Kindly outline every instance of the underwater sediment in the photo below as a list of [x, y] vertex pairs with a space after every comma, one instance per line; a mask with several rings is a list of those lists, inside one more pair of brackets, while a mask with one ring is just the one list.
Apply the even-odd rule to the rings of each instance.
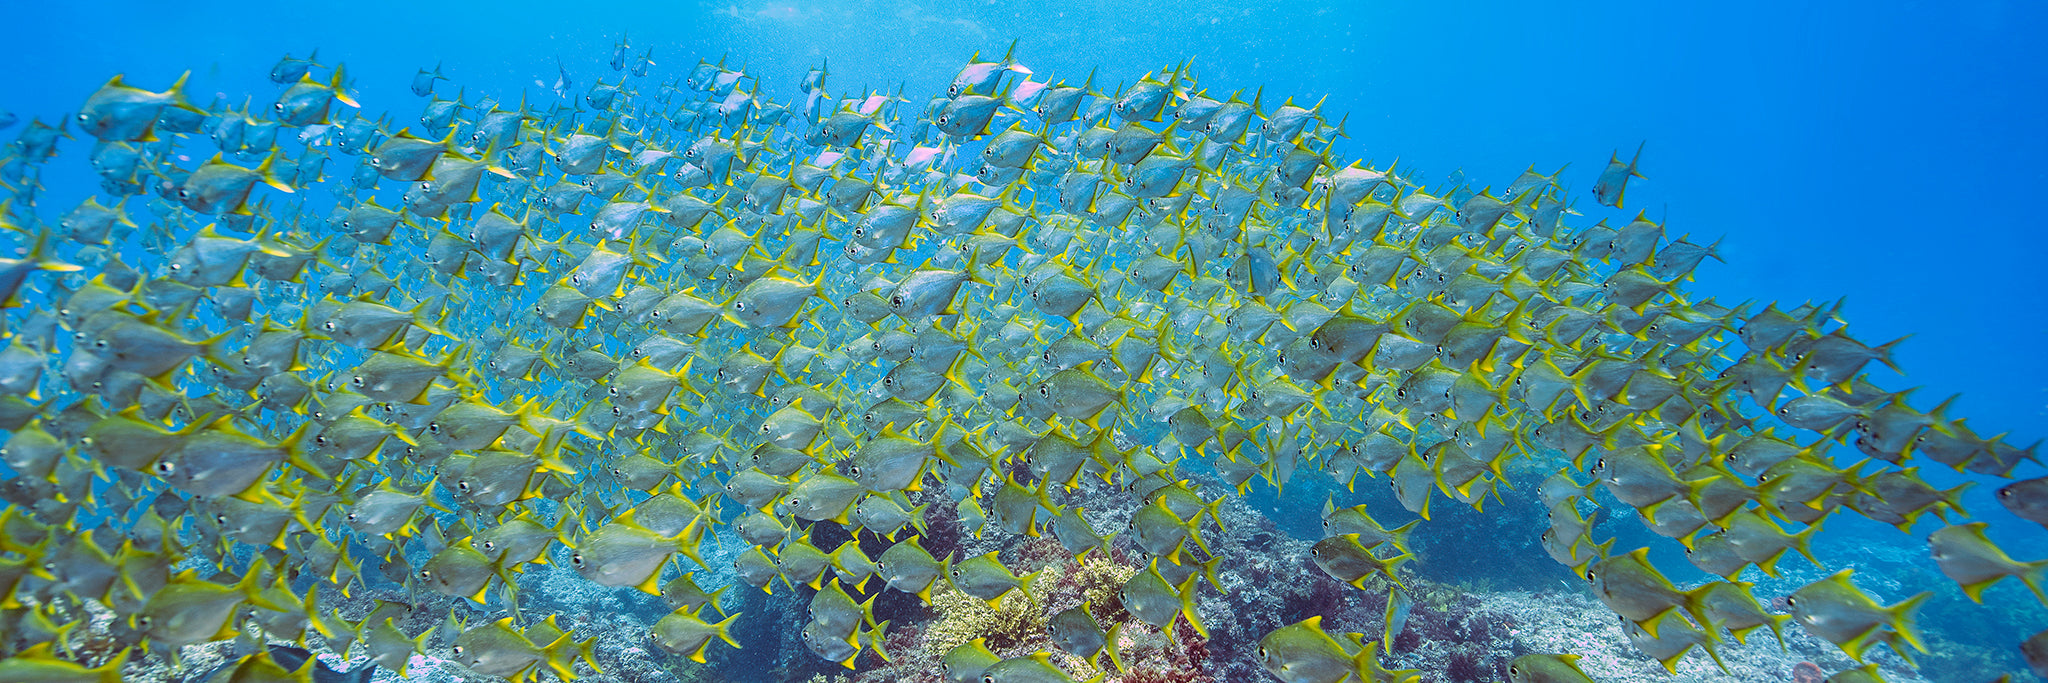
[[[0, 219], [23, 253], [0, 262], [8, 344], [0, 351], [1, 584], [8, 590], [0, 680], [475, 680], [1230, 681], [1887, 680], [1960, 680], [2048, 667], [2038, 561], [2009, 558], [1961, 506], [1962, 487], [1936, 488], [1920, 474], [1944, 469], [1997, 483], [1997, 500], [2025, 524], [2048, 524], [2048, 494], [2033, 447], [2016, 445], [1869, 379], [1894, 347], [1850, 336], [1839, 304], [1723, 304], [1687, 292], [1695, 268], [1719, 251], [1623, 208], [1642, 153], [1612, 156], [1589, 189], [1534, 170], [1479, 189], [1335, 156], [1346, 118], [1260, 90], [1212, 93], [1184, 62], [1112, 88], [976, 56], [934, 97], [828, 93], [822, 65], [781, 101], [761, 77], [709, 61], [672, 73], [620, 42], [605, 77], [583, 86], [563, 68], [549, 103], [447, 97], [438, 68], [410, 84], [427, 103], [416, 125], [365, 115], [342, 65], [288, 57], [272, 68], [277, 96], [195, 107], [177, 82], [158, 92], [114, 78], [61, 118], [31, 117], [0, 158]], [[1924, 536], [1926, 552], [1814, 539], [1824, 524]], [[44, 197], [43, 172], [84, 158], [100, 185], [85, 199]]]

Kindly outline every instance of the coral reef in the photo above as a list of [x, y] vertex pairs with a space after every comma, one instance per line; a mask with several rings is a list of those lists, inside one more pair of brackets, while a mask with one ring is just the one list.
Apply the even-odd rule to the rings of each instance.
[[[1660, 664], [1632, 648], [1615, 617], [1589, 596], [1578, 592], [1501, 592], [1476, 597], [1482, 609], [1510, 615], [1516, 620], [1507, 633], [1513, 652], [1568, 652], [1583, 656], [1577, 663], [1596, 681], [1672, 680]], [[1801, 663], [1818, 665], [1822, 671], [1838, 671], [1856, 666], [1835, 645], [1809, 635], [1795, 626], [1784, 629], [1786, 647], [1782, 650], [1765, 629], [1752, 634], [1745, 645], [1728, 639], [1718, 644], [1716, 652], [1728, 671], [1717, 668], [1714, 660], [1695, 650], [1679, 663], [1676, 679], [1704, 683], [1737, 683], [1792, 680]], [[1870, 659], [1880, 665], [1882, 675], [1892, 683], [1916, 683], [1928, 681], [1891, 652], [1873, 649]]]
[[[1028, 597], [1011, 593], [996, 608], [943, 584], [933, 590], [930, 620], [892, 628], [885, 646], [897, 660], [891, 665], [861, 673], [859, 681], [908, 680], [938, 680], [940, 659], [952, 648], [979, 638], [996, 654], [1011, 656], [1052, 648], [1045, 627], [1047, 616], [1090, 599], [1096, 603], [1095, 613], [1108, 624], [1130, 620], [1115, 599], [1117, 588], [1135, 572], [1135, 567], [1105, 559], [1090, 559], [1080, 564], [1065, 556], [1041, 567]], [[1093, 664], [1060, 652], [1054, 660], [1082, 678], [1090, 677], [1099, 670]]]
[[1018, 649], [1039, 640], [1045, 629], [1045, 615], [1029, 600], [1013, 593], [1005, 597], [997, 607], [992, 608], [983, 601], [948, 587], [935, 590], [932, 597], [932, 608], [940, 616], [923, 633], [928, 646], [942, 652], [978, 638], [983, 639], [992, 650], [1003, 651]]
[[[1106, 681], [1118, 683], [1195, 683], [1212, 680], [1207, 672], [1211, 656], [1208, 642], [1183, 623], [1172, 640], [1125, 612], [1118, 594], [1123, 584], [1139, 570], [1130, 552], [1118, 546], [1105, 556], [1091, 556], [1078, 562], [1050, 538], [1001, 539], [1002, 532], [990, 530], [980, 538], [961, 536], [941, 541], [957, 551], [956, 557], [1001, 549], [1005, 565], [1021, 573], [1038, 572], [1026, 597], [1012, 592], [995, 608], [942, 582], [934, 588], [930, 607], [923, 616], [897, 613], [910, 621], [893, 624], [884, 645], [895, 661], [859, 673], [853, 680], [860, 682], [902, 681], [921, 682], [941, 680], [940, 660], [954, 647], [979, 638], [999, 656], [1015, 656], [1043, 650], [1053, 652], [1053, 661], [1081, 680], [1103, 673]], [[1044, 624], [1049, 616], [1087, 601], [1105, 630], [1121, 625], [1120, 647], [1129, 670], [1122, 672], [1098, 668], [1109, 665], [1105, 655], [1092, 662], [1053, 649]], [[1098, 519], [1093, 521], [1105, 535], [1117, 526]]]

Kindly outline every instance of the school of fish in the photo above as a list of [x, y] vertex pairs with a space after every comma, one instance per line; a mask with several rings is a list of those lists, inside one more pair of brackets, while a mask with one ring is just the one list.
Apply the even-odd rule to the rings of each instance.
[[[1972, 597], [2009, 577], [2040, 593], [2045, 562], [2009, 558], [1920, 467], [2011, 479], [2036, 454], [1865, 379], [1893, 348], [1850, 336], [1835, 305], [1721, 304], [1684, 289], [1714, 248], [1619, 211], [1641, 154], [1609, 159], [1586, 210], [1616, 217], [1587, 224], [1557, 177], [1531, 170], [1499, 187], [1429, 186], [1331, 153], [1347, 126], [1300, 101], [1203, 88], [1185, 63], [1110, 89], [975, 55], [937, 97], [827, 93], [822, 65], [778, 103], [755, 75], [709, 60], [670, 76], [621, 40], [605, 79], [580, 89], [562, 67], [552, 105], [442, 97], [438, 65], [410, 84], [428, 103], [416, 123], [365, 115], [342, 66], [287, 56], [269, 73], [280, 94], [196, 108], [177, 84], [107, 82], [61, 120], [30, 119], [0, 157], [0, 222], [21, 252], [0, 262], [7, 340], [0, 353], [5, 513], [0, 513], [1, 681], [119, 681], [126, 663], [253, 632], [303, 645], [309, 635], [400, 672], [433, 634], [399, 629], [406, 606], [392, 602], [355, 621], [321, 605], [318, 591], [391, 583], [507, 609], [500, 620], [439, 626], [461, 666], [514, 681], [592, 672], [591, 641], [517, 605], [516, 576], [546, 562], [603, 586], [636, 587], [675, 607], [646, 634], [651, 646], [702, 661], [708, 647], [739, 647], [700, 548], [731, 535], [753, 545], [731, 568], [746, 590], [810, 590], [807, 647], [850, 668], [886, 636], [872, 596], [949, 588], [994, 604], [1032, 587], [996, 555], [936, 557], [921, 544], [928, 506], [946, 505], [972, 535], [1050, 535], [1077, 558], [1118, 546], [1146, 562], [1119, 594], [1130, 615], [1172, 634], [1180, 620], [1207, 637], [1195, 598], [1222, 558], [1207, 552], [1225, 498], [1313, 474], [1350, 486], [1389, 486], [1409, 514], [1535, 491], [1551, 514], [1541, 544], [1624, 622], [1634, 646], [1666, 665], [1792, 621], [1860, 661], [1879, 645], [1908, 658], [1923, 645], [1912, 616], [1926, 594], [1885, 606], [1843, 569], [1767, 611], [1737, 575], [1800, 554], [1830, 515], [1859, 514], [1925, 537], [1934, 561]], [[1255, 650], [1265, 670], [1286, 683], [1415, 680], [1379, 663], [1381, 634], [1330, 633], [1314, 618], [1270, 632]], [[1400, 588], [1412, 525], [1382, 525], [1391, 511], [1327, 507], [1314, 565], [1358, 588]], [[1639, 549], [1593, 538], [1598, 488], [1720, 580], [1681, 590]], [[1044, 654], [1001, 659], [977, 641], [945, 655], [947, 680], [1028, 683], [1074, 680]], [[1055, 646], [1115, 669], [1119, 638], [1085, 605], [1049, 617]], [[209, 680], [310, 681], [318, 663], [301, 650], [252, 648]], [[111, 615], [121, 654], [81, 663], [57, 609], [87, 603]], [[43, 202], [38, 176], [59, 157], [88, 159], [102, 191], [73, 205]], [[2018, 517], [2048, 526], [2048, 481], [2011, 480], [1996, 497]], [[1514, 681], [1588, 681], [1569, 653], [1516, 658]], [[884, 553], [812, 544], [816, 524], [892, 541]], [[1139, 510], [1115, 533], [1088, 516], [1099, 496], [1129, 496]], [[1828, 680], [1879, 680], [1870, 666]]]

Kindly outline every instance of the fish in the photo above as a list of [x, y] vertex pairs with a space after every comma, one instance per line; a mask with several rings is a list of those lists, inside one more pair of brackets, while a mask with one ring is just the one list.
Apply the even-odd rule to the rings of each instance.
[[697, 585], [694, 579], [695, 572], [688, 572], [671, 580], [663, 586], [662, 597], [668, 605], [678, 611], [686, 610], [695, 611], [706, 605], [718, 606], [720, 595], [731, 586], [723, 586], [707, 593]]
[[1693, 591], [1679, 591], [1647, 558], [1646, 548], [1628, 554], [1611, 556], [1590, 565], [1584, 572], [1584, 577], [1592, 586], [1596, 596], [1619, 616], [1642, 627], [1653, 638], [1659, 637], [1655, 626], [1668, 615], [1693, 610], [1696, 595], [1710, 589], [1712, 584]]
[[1263, 668], [1278, 679], [1291, 683], [1335, 683], [1355, 676], [1360, 680], [1384, 680], [1407, 681], [1420, 680], [1416, 671], [1388, 671], [1380, 666], [1377, 659], [1378, 641], [1362, 644], [1355, 641], [1349, 647], [1327, 633], [1321, 626], [1322, 617], [1318, 615], [1271, 631], [1261, 638], [1255, 655]]
[[2020, 579], [2043, 603], [2048, 603], [2048, 594], [2044, 594], [2041, 585], [2044, 573], [2048, 573], [2048, 560], [2023, 562], [2013, 560], [1987, 538], [1983, 530], [1989, 525], [1983, 521], [1944, 527], [1931, 533], [1928, 540], [1932, 556], [1943, 573], [1958, 583], [1972, 600], [1981, 602], [1983, 592], [1989, 585], [2009, 576]]
[[420, 583], [444, 595], [469, 598], [479, 603], [485, 603], [491, 580], [501, 568], [492, 559], [477, 550], [466, 537], [462, 542], [451, 545], [437, 553], [419, 568], [412, 576]]
[[456, 662], [485, 675], [526, 677], [544, 666], [567, 678], [573, 675], [569, 659], [579, 652], [588, 657], [590, 642], [576, 643], [565, 633], [545, 644], [536, 644], [527, 634], [541, 631], [539, 627], [530, 627], [526, 633], [514, 627], [511, 616], [484, 625], [465, 630], [457, 636], [451, 650]]
[[1593, 187], [1592, 192], [1601, 205], [1617, 208], [1621, 207], [1628, 179], [1632, 177], [1639, 178], [1643, 177], [1637, 169], [1642, 149], [1641, 144], [1632, 159], [1626, 163], [1621, 162], [1618, 156], [1618, 151], [1612, 156]]
[[281, 441], [270, 441], [249, 434], [234, 426], [231, 416], [222, 416], [194, 431], [184, 439], [177, 450], [165, 454], [150, 466], [150, 473], [164, 479], [174, 487], [195, 495], [240, 495], [249, 498], [261, 498], [257, 484], [268, 467], [291, 459], [299, 446], [305, 439], [305, 427], [301, 428]]
[[918, 595], [922, 599], [929, 600], [934, 583], [941, 576], [947, 573], [941, 560], [935, 558], [922, 548], [918, 538], [914, 536], [893, 545], [878, 558], [875, 564], [877, 576], [883, 578], [890, 588]]
[[829, 520], [843, 524], [851, 521], [848, 515], [860, 496], [867, 491], [864, 485], [852, 479], [827, 471], [819, 471], [801, 479], [789, 492], [784, 504], [799, 518], [809, 520]]
[[422, 68], [417, 70], [410, 84], [410, 88], [414, 95], [422, 97], [427, 97], [433, 94], [434, 82], [447, 79], [441, 72], [442, 63], [438, 63], [431, 69]]
[[1027, 75], [1032, 74], [1029, 69], [1014, 63], [1014, 54], [1017, 43], [1014, 39], [1001, 58], [996, 62], [978, 62], [979, 52], [970, 57], [968, 63], [955, 77], [947, 89], [947, 97], [955, 98], [981, 90], [992, 89], [1005, 71], [1013, 71]]
[[1904, 656], [1902, 643], [1916, 650], [1925, 651], [1919, 632], [1913, 625], [1912, 616], [1933, 594], [1922, 592], [1890, 606], [1881, 605], [1856, 586], [1851, 579], [1854, 569], [1844, 569], [1825, 578], [1802, 587], [1784, 600], [1791, 610], [1791, 617], [1809, 632], [1836, 644], [1853, 660], [1861, 660], [1870, 646], [1882, 642]]
[[839, 663], [849, 669], [856, 669], [855, 663], [863, 646], [874, 648], [878, 653], [883, 625], [879, 625], [871, 631], [863, 632], [856, 628], [848, 632], [844, 639], [833, 633], [831, 628], [822, 622], [813, 621], [806, 624], [802, 631], [801, 636], [810, 651], [821, 658]]
[[410, 638], [394, 626], [392, 619], [385, 618], [361, 629], [361, 642], [370, 653], [371, 660], [375, 665], [398, 671], [403, 676], [410, 658], [414, 653], [425, 649], [429, 633], [423, 633], [416, 638]]
[[940, 111], [932, 120], [933, 126], [946, 135], [965, 138], [984, 136], [989, 133], [989, 126], [998, 108], [1004, 105], [1007, 99], [1007, 92], [998, 92], [993, 96], [974, 94], [965, 94], [945, 101], [942, 105]]
[[330, 124], [330, 110], [333, 103], [338, 102], [353, 108], [361, 107], [354, 98], [345, 91], [345, 69], [337, 65], [327, 83], [318, 82], [309, 76], [302, 76], [282, 93], [272, 107], [284, 125], [305, 126]]
[[917, 505], [906, 509], [904, 503], [888, 496], [869, 495], [856, 504], [851, 517], [862, 528], [891, 537], [909, 526], [921, 534], [929, 532], [924, 518], [925, 505]]
[[953, 587], [968, 595], [984, 600], [993, 608], [999, 606], [1005, 597], [1014, 591], [1030, 599], [1030, 589], [1037, 576], [1036, 572], [1020, 576], [1013, 575], [997, 558], [993, 551], [982, 555], [967, 559], [946, 568], [946, 574]]
[[873, 603], [878, 596], [871, 596], [867, 603], [857, 603], [841, 587], [835, 578], [814, 594], [809, 606], [810, 620], [830, 632], [850, 632], [864, 623], [874, 624]]
[[1710, 629], [1727, 629], [1741, 642], [1746, 642], [1747, 635], [1756, 628], [1768, 626], [1781, 643], [1783, 642], [1782, 624], [1790, 620], [1790, 616], [1768, 613], [1752, 595], [1753, 584], [1729, 582], [1708, 583], [1705, 592], [1689, 596], [1689, 603]]
[[264, 184], [286, 194], [297, 191], [274, 171], [278, 156], [273, 152], [253, 169], [225, 162], [218, 154], [192, 171], [176, 189], [175, 196], [187, 207], [198, 212], [216, 214], [249, 215], [253, 213], [248, 206], [248, 199], [255, 185]]
[[1360, 543], [1360, 534], [1351, 533], [1330, 537], [1318, 542], [1311, 551], [1312, 558], [1329, 576], [1364, 589], [1367, 578], [1376, 574], [1385, 577], [1396, 585], [1401, 585], [1395, 571], [1402, 562], [1413, 558], [1412, 554], [1407, 553], [1384, 559], [1378, 557]]
[[1576, 663], [1582, 656], [1571, 654], [1555, 654], [1533, 653], [1516, 657], [1509, 665], [1509, 678], [1512, 683], [1590, 683], [1594, 680]]
[[44, 642], [31, 647], [5, 660], [0, 660], [0, 679], [25, 681], [82, 682], [114, 683], [124, 680], [120, 671], [128, 659], [124, 652], [98, 667], [88, 668], [58, 657], [54, 654], [50, 643]]
[[269, 71], [269, 77], [272, 82], [278, 84], [284, 84], [292, 82], [302, 77], [312, 68], [320, 66], [317, 61], [318, 57], [317, 47], [304, 58], [294, 58], [288, 53], [281, 57]]
[[1084, 600], [1082, 605], [1067, 609], [1053, 616], [1047, 623], [1047, 630], [1055, 645], [1062, 650], [1080, 657], [1092, 663], [1097, 655], [1102, 652], [1107, 644], [1106, 637], [1098, 621], [1092, 614], [1092, 604]]
[[878, 567], [861, 549], [858, 542], [850, 539], [830, 553], [830, 558], [837, 580], [853, 585], [859, 590], [864, 591], [869, 579], [877, 575]]
[[510, 568], [532, 562], [545, 562], [550, 547], [560, 536], [568, 518], [564, 516], [553, 528], [533, 519], [529, 513], [521, 512], [493, 527], [482, 531], [472, 538], [472, 545], [500, 566]]
[[2002, 487], [1997, 491], [1996, 496], [2000, 503], [2015, 515], [2048, 528], [2048, 478], [2035, 478], [2016, 482]]
[[1623, 627], [1631, 642], [1639, 652], [1659, 661], [1669, 673], [1675, 673], [1680, 662], [1695, 648], [1707, 653], [1719, 668], [1727, 669], [1717, 653], [1715, 641], [1704, 632], [1695, 628], [1677, 613], [1668, 613], [1644, 625], [1625, 621]]
[[201, 111], [184, 101], [183, 86], [189, 75], [188, 71], [163, 92], [157, 93], [129, 86], [117, 75], [86, 100], [76, 115], [80, 129], [98, 140], [131, 141], [154, 141], [154, 125], [165, 106], [193, 112]]
[[980, 678], [984, 683], [1070, 683], [1075, 680], [1063, 670], [1051, 663], [1049, 653], [1040, 652], [1029, 655], [1004, 659], [988, 666]]
[[275, 609], [261, 594], [261, 571], [246, 572], [240, 581], [232, 585], [225, 585], [198, 578], [194, 571], [188, 570], [173, 577], [152, 595], [136, 614], [129, 618], [130, 626], [151, 641], [171, 648], [216, 639], [222, 630], [231, 630], [229, 622], [244, 603]]
[[704, 564], [698, 555], [696, 535], [701, 534], [702, 528], [693, 526], [690, 530], [673, 536], [663, 536], [633, 522], [629, 516], [601, 527], [587, 537], [572, 544], [574, 551], [568, 563], [583, 576], [602, 585], [621, 586], [634, 586], [651, 595], [660, 596], [659, 581], [662, 567], [674, 555], [680, 553]]
[[2037, 674], [2048, 669], [2048, 634], [2048, 630], [2032, 635], [2022, 642], [2019, 649], [2027, 663]]
[[678, 611], [671, 613], [655, 623], [650, 630], [650, 636], [656, 644], [666, 651], [685, 656], [699, 663], [706, 661], [704, 654], [713, 638], [719, 639], [736, 648], [743, 648], [730, 634], [730, 625], [742, 615], [736, 613], [717, 623], [709, 623], [700, 618], [698, 612]]
[[742, 581], [761, 590], [765, 593], [773, 594], [773, 581], [781, 576], [774, 560], [767, 552], [764, 546], [754, 545], [737, 556], [733, 562], [734, 570]]
[[573, 85], [573, 81], [565, 66], [561, 62], [558, 57], [558, 75], [549, 88], [556, 93], [559, 97], [566, 98], [570, 97], [569, 93], [570, 89]]
[[818, 282], [805, 283], [785, 278], [771, 276], [755, 280], [735, 295], [725, 319], [747, 327], [773, 327], [794, 328], [801, 307], [818, 292]]
[[981, 680], [984, 673], [1001, 659], [988, 649], [983, 638], [977, 638], [952, 648], [945, 654], [941, 663], [941, 669], [947, 683], [973, 683]]
[[785, 541], [777, 552], [776, 559], [778, 571], [790, 585], [805, 584], [815, 590], [821, 589], [831, 558], [811, 543], [808, 533], [802, 536]]
[[1123, 585], [1120, 595], [1127, 610], [1140, 619], [1170, 633], [1177, 620], [1183, 617], [1196, 632], [1206, 638], [1209, 631], [1200, 619], [1195, 602], [1195, 576], [1190, 575], [1178, 586], [1168, 584], [1159, 571], [1159, 563], [1156, 557], [1147, 569], [1137, 573]]

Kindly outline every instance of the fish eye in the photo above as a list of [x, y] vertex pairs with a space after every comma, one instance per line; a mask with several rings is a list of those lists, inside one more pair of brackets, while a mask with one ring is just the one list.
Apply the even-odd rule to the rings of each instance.
[[153, 468], [158, 475], [163, 476], [167, 476], [175, 470], [175, 464], [167, 460], [157, 461]]

